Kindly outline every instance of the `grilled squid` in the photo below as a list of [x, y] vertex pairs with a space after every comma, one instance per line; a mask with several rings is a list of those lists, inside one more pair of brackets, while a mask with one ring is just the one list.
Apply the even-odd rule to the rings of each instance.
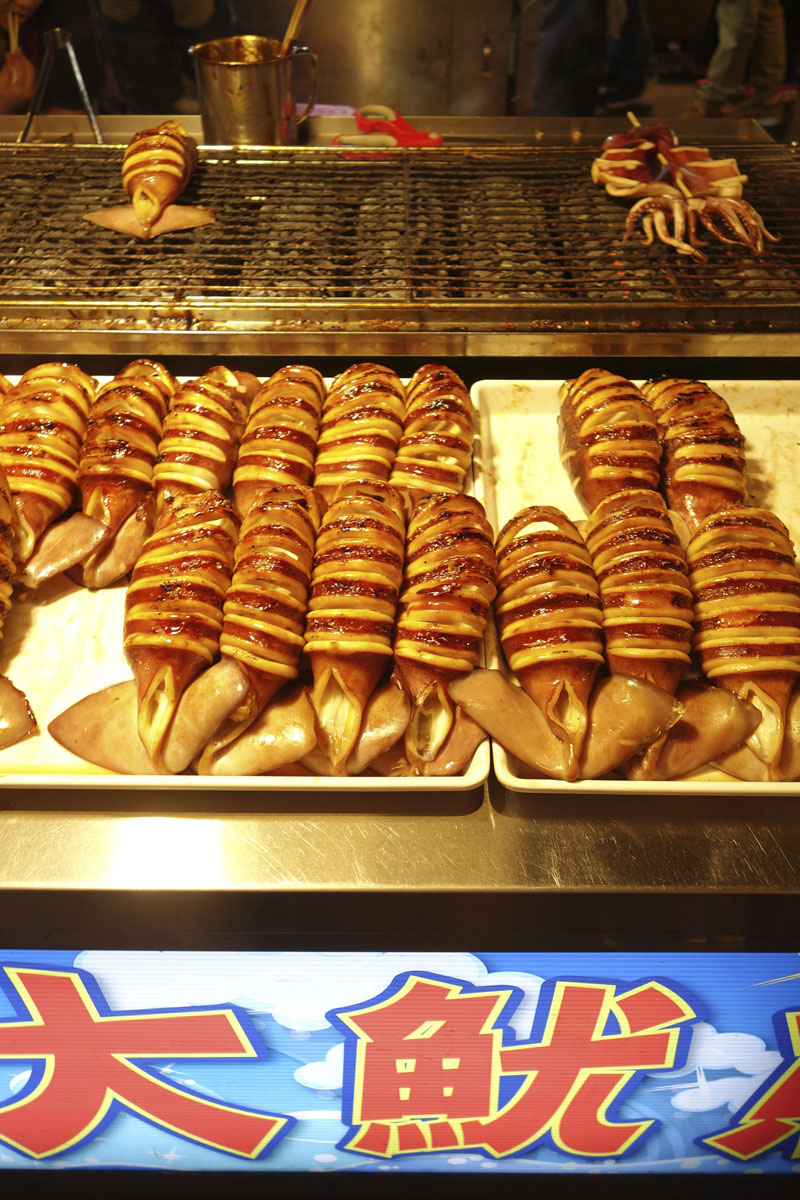
[[[595, 509], [586, 524], [585, 537], [599, 583], [608, 666], [611, 672], [645, 679], [673, 696], [689, 663], [692, 643], [692, 600], [685, 557], [675, 534], [661, 494], [641, 488], [606, 497]], [[661, 747], [653, 745], [634, 769], [639, 777], [652, 777]]]
[[599, 368], [591, 368], [576, 379], [565, 382], [560, 389], [559, 446], [561, 458], [579, 500], [588, 514], [605, 496], [630, 488], [658, 489], [660, 478], [661, 442], [655, 416], [639, 390], [628, 380]]
[[589, 698], [597, 673], [604, 665], [602, 618], [599, 590], [590, 556], [575, 525], [556, 508], [532, 506], [524, 509], [505, 525], [497, 540], [497, 594], [494, 607], [501, 641], [507, 662], [529, 696], [535, 701], [552, 731], [560, 741], [564, 759], [560, 776], [575, 780], [587, 727]]
[[108, 585], [126, 574], [132, 568], [152, 527], [154, 514], [152, 474], [167, 405], [177, 383], [162, 364], [140, 359], [124, 367], [113, 380], [100, 387], [91, 408], [86, 433], [80, 451], [77, 476], [83, 510], [52, 526], [39, 542], [35, 552], [28, 562], [22, 579], [33, 588], [62, 570], [81, 564], [83, 582], [92, 589]]
[[736, 506], [716, 512], [705, 519], [689, 543], [687, 553], [694, 602], [695, 632], [694, 647], [705, 675], [757, 707], [762, 719], [745, 744], [762, 768], [767, 779], [779, 779], [789, 697], [800, 671], [800, 575], [795, 562], [794, 549], [787, 528], [772, 512], [758, 507]]
[[253, 387], [253, 377], [242, 377], [222, 366], [215, 366], [198, 379], [182, 385], [174, 395], [164, 422], [153, 477], [157, 506], [161, 507], [166, 500], [181, 494], [225, 490], [231, 481]]
[[137, 560], [154, 522], [153, 474], [168, 406], [177, 387], [176, 379], [162, 364], [148, 360], [136, 360], [122, 369], [114, 379], [100, 389], [91, 411], [89, 425], [80, 456], [78, 478], [85, 515], [101, 521], [109, 530], [109, 544], [104, 543], [83, 562], [82, 573], [85, 585], [92, 588], [105, 586], [127, 574]]
[[[0, 467], [0, 640], [5, 620], [12, 603], [13, 585], [16, 569], [14, 554], [16, 539], [16, 516], [13, 502], [4, 471]], [[36, 721], [25, 696], [6, 676], [0, 674], [0, 748], [14, 744], [36, 731]]]
[[689, 663], [692, 638], [692, 600], [685, 557], [676, 537], [661, 494], [641, 488], [609, 496], [597, 506], [586, 523], [585, 537], [600, 589], [608, 666], [612, 672], [643, 677], [672, 694]]
[[748, 176], [741, 174], [735, 159], [712, 159], [707, 147], [680, 146], [673, 130], [664, 124], [641, 126], [637, 124], [634, 128], [611, 135], [604, 140], [601, 156], [593, 160], [591, 171], [592, 182], [605, 187], [609, 195], [625, 197], [656, 195], [683, 197], [687, 195], [740, 196]]
[[474, 413], [468, 390], [458, 375], [448, 367], [437, 364], [427, 364], [416, 371], [408, 384], [403, 428], [389, 482], [412, 495], [422, 492], [461, 493], [464, 489], [465, 476], [470, 464], [474, 432]]
[[252, 401], [233, 476], [234, 494], [239, 513], [244, 514], [273, 487], [284, 485], [308, 486], [312, 480], [322, 408], [326, 393], [325, 380], [315, 368], [301, 365], [289, 365], [281, 368], [259, 388]]
[[315, 464], [314, 484], [321, 492], [326, 501], [330, 500], [339, 486], [356, 480], [368, 485], [388, 482], [402, 432], [405, 409], [405, 390], [398, 376], [390, 368], [370, 363], [359, 363], [348, 368], [334, 379], [324, 403]]
[[153, 763], [164, 770], [162, 747], [180, 697], [192, 680], [218, 656], [224, 602], [231, 579], [239, 524], [232, 505], [216, 490], [182, 495], [166, 503], [133, 571], [126, 597], [123, 646], [137, 686], [139, 736]]
[[412, 714], [404, 740], [406, 760], [417, 774], [431, 774], [450, 737], [460, 734], [456, 717], [468, 718], [457, 712], [446, 688], [449, 681], [474, 669], [479, 663], [487, 621], [496, 592], [496, 560], [493, 532], [479, 501], [471, 496], [430, 495], [420, 497], [413, 506], [407, 534], [405, 570], [394, 644], [396, 670], [412, 702]]
[[345, 485], [323, 516], [316, 544], [305, 636], [305, 650], [311, 662], [314, 681], [312, 697], [318, 721], [319, 746], [336, 774], [343, 774], [360, 732], [366, 704], [391, 662], [396, 609], [403, 570], [404, 521], [402, 496], [387, 484], [359, 485]]
[[95, 392], [95, 381], [73, 364], [50, 362], [25, 371], [17, 384], [9, 389], [0, 405], [0, 465], [4, 469], [16, 510], [17, 524], [16, 558], [23, 564], [30, 558], [38, 539], [55, 519], [67, 512], [75, 498], [79, 453]]
[[[310, 489], [288, 485], [268, 493], [244, 518], [234, 558], [234, 575], [225, 599], [220, 640], [221, 666], [228, 660], [237, 664], [247, 683], [247, 691], [207, 746], [198, 766], [201, 773], [227, 773], [224, 748], [247, 729], [284, 684], [297, 678], [304, 635], [315, 542], [321, 518], [319, 503]], [[237, 763], [241, 760], [241, 746], [232, 755]], [[246, 773], [260, 773], [255, 762]]]
[[14, 551], [16, 540], [16, 517], [13, 501], [4, 471], [0, 467], [0, 637], [8, 613], [12, 605], [13, 586], [16, 570]]
[[174, 203], [184, 190], [198, 162], [196, 142], [177, 121], [169, 120], [157, 127], [138, 132], [130, 141], [123, 155], [122, 170], [123, 187], [131, 200], [131, 204], [98, 210], [85, 214], [86, 219], [98, 225], [147, 240], [165, 232], [202, 225], [214, 220], [213, 211], [201, 207], [179, 206]]
[[646, 382], [641, 390], [655, 413], [661, 434], [663, 449], [663, 484], [668, 504], [683, 524], [687, 540], [705, 518], [714, 511], [744, 502], [746, 495], [744, 439], [726, 401], [703, 382], [685, 379], [663, 378]]

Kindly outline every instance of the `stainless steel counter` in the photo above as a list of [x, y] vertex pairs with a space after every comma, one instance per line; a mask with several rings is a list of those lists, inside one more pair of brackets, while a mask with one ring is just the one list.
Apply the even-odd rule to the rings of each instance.
[[[598, 119], [455, 118], [419, 119], [419, 127], [441, 129], [443, 146], [370, 152], [330, 147], [333, 137], [354, 128], [353, 117], [317, 117], [302, 147], [200, 147], [200, 163], [184, 197], [216, 212], [216, 220], [196, 230], [140, 243], [84, 222], [86, 211], [120, 203], [122, 150], [132, 133], [163, 118], [101, 118], [104, 146], [93, 145], [85, 117], [41, 118], [24, 146], [15, 145], [20, 119], [0, 118], [0, 330], [6, 353], [55, 355], [67, 336], [74, 353], [286, 355], [562, 356], [577, 354], [794, 356], [800, 320], [800, 236], [795, 216], [800, 164], [793, 149], [775, 145], [756, 123], [743, 121], [676, 123], [682, 143], [708, 144], [720, 159], [734, 155], [748, 178], [747, 195], [780, 239], [763, 258], [716, 245], [704, 261], [623, 237], [626, 206], [591, 183], [591, 163], [613, 123]], [[185, 119], [191, 133], [201, 139], [198, 117]]]
[[[436, 929], [435, 917], [449, 897], [471, 932], [480, 931], [501, 897], [536, 898], [565, 907], [569, 896], [584, 896], [588, 912], [607, 895], [636, 896], [634, 908], [645, 913], [648, 899], [798, 896], [800, 892], [800, 812], [797, 798], [713, 797], [690, 792], [680, 797], [512, 796], [493, 782], [479, 793], [369, 794], [159, 792], [21, 790], [7, 777], [0, 788], [0, 887], [6, 898], [6, 927], [24, 931], [76, 919], [66, 900], [79, 894], [98, 897], [96, 908], [83, 909], [83, 919], [111, 927], [117, 910], [106, 902], [110, 894], [215, 900], [205, 919], [223, 932], [234, 928], [219, 895], [272, 902], [273, 930], [294, 920], [287, 898], [325, 896], [332, 923], [349, 896], [360, 906], [352, 921], [386, 920], [387, 908], [372, 904], [375, 893], [402, 898], [407, 917], [393, 917], [397, 926]], [[281, 353], [383, 357], [393, 353], [503, 357], [506, 374], [514, 357], [535, 352], [553, 356], [610, 354], [608, 335], [505, 330], [452, 331], [436, 340], [424, 332], [399, 348], [393, 332], [293, 334]], [[797, 329], [774, 334], [659, 334], [640, 329], [616, 338], [613, 353], [652, 356], [796, 355]], [[527, 119], [417, 119], [418, 127], [439, 128], [447, 136], [532, 144], [586, 138], [589, 122], [542, 125]], [[136, 338], [115, 341], [116, 353], [193, 354], [229, 352], [214, 332], [161, 331], [157, 343], [147, 329]], [[769, 139], [750, 122], [716, 122], [702, 130], [707, 144], [736, 140], [759, 147]], [[45, 118], [34, 127], [33, 136], [90, 142], [89, 126], [80, 118]], [[91, 333], [58, 331], [56, 344], [76, 357], [97, 351]], [[107, 142], [123, 146], [134, 129], [129, 117], [99, 119]], [[311, 142], [324, 147], [349, 119], [322, 118], [311, 122]], [[264, 355], [275, 352], [258, 332], [243, 330], [233, 344], [237, 352]], [[31, 352], [24, 332], [0, 331], [0, 350], [7, 355]], [[13, 141], [20, 120], [0, 117], [0, 140]], [[198, 118], [186, 118], [190, 132], [200, 135]]]
[[800, 892], [800, 815], [798, 798], [711, 797], [688, 793], [684, 797], [512, 796], [493, 781], [484, 793], [382, 795], [238, 793], [228, 805], [224, 792], [176, 799], [176, 793], [60, 793], [0, 791], [0, 887], [7, 889], [154, 889], [172, 891], [346, 892], [511, 893], [720, 893]]

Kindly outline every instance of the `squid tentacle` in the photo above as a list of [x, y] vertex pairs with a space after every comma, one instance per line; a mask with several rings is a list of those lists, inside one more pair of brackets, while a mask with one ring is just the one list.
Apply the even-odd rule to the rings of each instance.
[[701, 259], [705, 257], [696, 246], [685, 240], [689, 220], [686, 202], [682, 198], [670, 196], [647, 196], [632, 207], [627, 218], [623, 241], [627, 241], [641, 217], [643, 234], [641, 241], [645, 245], [651, 245], [656, 234], [664, 244], [673, 245], [680, 254]]

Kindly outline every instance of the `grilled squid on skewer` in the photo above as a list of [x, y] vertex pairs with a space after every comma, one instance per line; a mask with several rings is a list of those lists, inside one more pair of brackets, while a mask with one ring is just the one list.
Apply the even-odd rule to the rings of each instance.
[[575, 525], [556, 508], [532, 506], [521, 511], [503, 527], [497, 540], [497, 594], [494, 608], [500, 637], [507, 662], [562, 744], [564, 779], [576, 779], [587, 729], [589, 696], [598, 671], [604, 666], [602, 619], [599, 591], [590, 555]]
[[661, 442], [655, 416], [639, 390], [628, 380], [599, 368], [591, 368], [576, 379], [565, 382], [560, 389], [559, 446], [561, 458], [579, 500], [588, 514], [605, 496], [630, 488], [658, 489], [660, 478]]
[[91, 407], [86, 432], [79, 454], [77, 479], [82, 499], [82, 511], [50, 527], [26, 565], [23, 580], [33, 588], [62, 570], [81, 564], [84, 585], [94, 588], [108, 585], [126, 574], [133, 566], [152, 527], [154, 518], [153, 467], [169, 398], [177, 383], [162, 364], [140, 359], [124, 367], [113, 380], [101, 386]]
[[668, 504], [683, 524], [686, 540], [711, 512], [745, 502], [746, 478], [743, 436], [726, 401], [704, 383], [687, 379], [663, 378], [646, 382], [641, 390], [655, 413], [661, 433], [663, 449], [662, 467], [664, 488]]
[[12, 603], [13, 585], [16, 570], [14, 551], [16, 540], [16, 516], [13, 502], [4, 470], [0, 466], [0, 638], [5, 620]]
[[368, 484], [388, 482], [402, 432], [405, 409], [405, 390], [398, 376], [389, 368], [371, 363], [358, 363], [348, 368], [333, 380], [324, 404], [315, 465], [314, 486], [320, 490], [326, 501], [330, 500], [339, 486], [356, 480]]
[[[661, 494], [641, 488], [606, 497], [595, 509], [586, 524], [585, 537], [600, 587], [607, 660], [610, 672], [646, 679], [673, 696], [689, 663], [692, 641], [692, 600], [685, 557], [674, 531]], [[650, 778], [654, 772], [661, 746], [656, 744], [646, 751], [642, 760], [631, 768], [640, 778]]]
[[586, 523], [585, 538], [599, 584], [609, 669], [613, 672], [645, 678], [672, 694], [690, 661], [692, 634], [692, 599], [685, 558], [670, 521], [662, 495], [641, 488], [607, 497], [596, 507]]
[[686, 215], [689, 240], [694, 247], [708, 244], [699, 237], [701, 230], [726, 245], [742, 246], [750, 250], [756, 255], [762, 255], [766, 241], [776, 243], [781, 240], [780, 235], [773, 235], [766, 227], [760, 213], [748, 202], [740, 198], [729, 198], [694, 196], [685, 201]]
[[169, 120], [157, 127], [138, 132], [130, 141], [124, 153], [122, 165], [122, 184], [131, 201], [129, 205], [111, 207], [84, 214], [84, 218], [98, 225], [147, 240], [164, 232], [203, 225], [214, 220], [213, 211], [199, 206], [179, 206], [174, 203], [184, 190], [198, 162], [196, 142], [177, 121]]
[[642, 244], [648, 246], [653, 245], [656, 234], [660, 241], [675, 248], [678, 254], [703, 261], [706, 257], [699, 248], [701, 244], [694, 235], [694, 226], [687, 211], [685, 200], [681, 196], [663, 195], [648, 195], [639, 200], [630, 210], [626, 222], [622, 240], [623, 244], [631, 237], [638, 221], [642, 222]]
[[130, 198], [134, 212], [139, 220], [145, 237], [149, 237], [153, 227], [168, 205], [174, 202], [185, 188], [197, 164], [197, 148], [195, 142], [178, 122], [168, 121], [155, 128], [139, 132], [130, 140], [123, 157], [122, 172], [123, 186]]
[[761, 712], [761, 721], [745, 744], [768, 779], [779, 779], [789, 697], [800, 672], [800, 578], [788, 529], [773, 513], [758, 507], [736, 506], [713, 513], [704, 520], [688, 545], [687, 556], [694, 599], [695, 647], [704, 675], [753, 704]]
[[233, 480], [235, 501], [240, 513], [245, 514], [267, 492], [275, 486], [293, 484], [301, 487], [309, 485], [312, 479], [322, 408], [326, 394], [325, 380], [315, 368], [301, 365], [291, 365], [280, 368], [259, 389], [253, 399], [239, 450]]
[[73, 364], [51, 362], [26, 370], [17, 384], [9, 389], [0, 405], [0, 465], [4, 468], [17, 514], [17, 535], [16, 557], [23, 565], [30, 558], [38, 539], [55, 519], [67, 511], [75, 499], [79, 451], [86, 429], [90, 408], [95, 392], [95, 381]]
[[459, 493], [463, 491], [466, 472], [470, 464], [474, 432], [474, 414], [469, 392], [460, 377], [448, 367], [437, 364], [427, 364], [416, 371], [408, 384], [403, 428], [389, 482], [411, 494], [440, 492]]
[[601, 155], [593, 161], [591, 169], [592, 182], [605, 187], [609, 195], [624, 197], [659, 195], [682, 197], [689, 195], [740, 196], [748, 177], [740, 172], [735, 159], [712, 159], [707, 147], [680, 146], [673, 130], [664, 124], [637, 126], [633, 128], [610, 136], [604, 142]]
[[[235, 553], [233, 578], [225, 599], [220, 643], [221, 661], [235, 661], [246, 680], [248, 690], [206, 748], [199, 762], [199, 771], [226, 774], [225, 747], [247, 729], [284, 684], [297, 678], [299, 661], [302, 652], [315, 542], [321, 518], [319, 502], [310, 489], [287, 485], [268, 492], [245, 516]], [[234, 755], [238, 762], [242, 755], [238, 748]], [[252, 767], [247, 773], [260, 773]]]
[[486, 624], [496, 592], [496, 560], [493, 532], [479, 500], [463, 495], [431, 495], [418, 498], [412, 510], [406, 540], [406, 563], [394, 644], [396, 670], [412, 702], [412, 716], [404, 739], [406, 759], [417, 774], [431, 774], [450, 737], [460, 734], [458, 726], [469, 719], [456, 710], [447, 690], [448, 682], [478, 666]]
[[82, 563], [83, 584], [92, 588], [102, 587], [122, 577], [133, 567], [153, 526], [155, 514], [153, 474], [167, 410], [178, 383], [162, 364], [148, 360], [135, 360], [122, 369], [112, 381], [101, 387], [91, 411], [89, 425], [79, 461], [78, 482], [81, 490], [84, 514], [101, 521], [110, 528], [109, 544], [103, 544]]
[[398, 594], [402, 579], [404, 532], [403, 503], [400, 494], [387, 484], [359, 485], [345, 484], [323, 516], [316, 543], [304, 646], [311, 663], [314, 680], [312, 698], [318, 721], [319, 744], [336, 774], [343, 774], [359, 734], [367, 702], [390, 664]]
[[201, 377], [183, 385], [174, 394], [163, 427], [153, 478], [158, 508], [169, 498], [183, 494], [226, 489], [231, 481], [253, 387], [253, 378], [244, 378], [222, 366], [212, 368]]
[[[14, 552], [16, 541], [16, 515], [13, 502], [4, 473], [0, 466], [0, 640], [5, 620], [12, 603], [13, 583], [16, 571]], [[0, 674], [0, 748], [14, 744], [36, 731], [36, 720], [24, 695], [6, 676]]]
[[139, 736], [153, 763], [164, 770], [162, 747], [180, 698], [191, 681], [218, 656], [224, 601], [232, 576], [234, 551], [239, 523], [232, 505], [217, 491], [181, 495], [166, 503], [133, 571], [126, 597], [123, 646], [137, 686]]

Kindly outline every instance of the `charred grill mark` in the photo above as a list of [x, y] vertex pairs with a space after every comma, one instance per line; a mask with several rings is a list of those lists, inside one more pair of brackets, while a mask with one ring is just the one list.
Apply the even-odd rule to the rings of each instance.
[[630, 381], [597, 368], [592, 368], [576, 379], [566, 382], [560, 390], [559, 433], [559, 451], [578, 498], [586, 511], [591, 513], [604, 497], [627, 488], [658, 489], [661, 445], [656, 419], [645, 399]]
[[394, 485], [447, 492], [461, 492], [470, 461], [474, 434], [474, 415], [469, 394], [461, 378], [448, 368], [434, 364], [427, 364], [416, 371], [409, 383], [403, 429], [390, 479]]
[[386, 656], [390, 654], [399, 589], [402, 578], [404, 529], [402, 501], [398, 492], [387, 484], [373, 484], [368, 495], [353, 484], [335, 499], [323, 517], [316, 545], [305, 637], [307, 653], [343, 655], [354, 653]]
[[689, 661], [693, 634], [691, 592], [685, 558], [673, 530], [661, 494], [642, 489], [606, 497], [588, 519], [585, 539], [596, 569], [602, 604], [607, 658], [610, 668], [643, 677], [673, 693]]
[[[373, 363], [359, 363], [349, 368], [334, 379], [323, 406], [314, 475], [314, 483], [330, 495], [340, 483], [356, 478], [365, 485], [388, 481], [401, 434], [405, 409], [405, 390], [396, 373]], [[365, 395], [369, 397], [369, 404], [360, 399]]]
[[[768, 510], [739, 506], [717, 511], [700, 524], [687, 550], [694, 594], [696, 630], [695, 648], [705, 673], [712, 678], [757, 674], [768, 691], [772, 686], [767, 680], [800, 674], [800, 578], [794, 561], [794, 550], [786, 526]], [[776, 683], [778, 694], [783, 684]]]
[[491, 530], [482, 507], [474, 498], [464, 496], [428, 495], [420, 498], [413, 506], [406, 543], [406, 565], [394, 644], [395, 657], [427, 664], [443, 671], [468, 670], [477, 665], [487, 620], [496, 589], [496, 557]]

